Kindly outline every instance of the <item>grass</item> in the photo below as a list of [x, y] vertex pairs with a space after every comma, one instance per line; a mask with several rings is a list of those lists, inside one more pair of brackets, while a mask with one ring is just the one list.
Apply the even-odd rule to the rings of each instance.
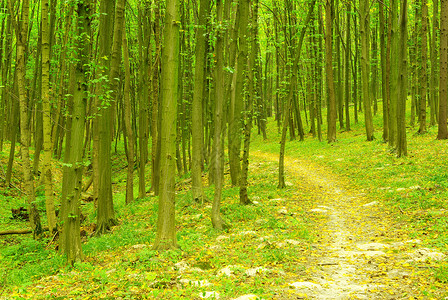
[[[29, 236], [6, 237], [1, 239], [0, 262], [0, 297], [7, 295], [26, 298], [54, 299], [68, 297], [80, 298], [84, 296], [134, 298], [145, 294], [147, 298], [184, 299], [212, 290], [229, 297], [252, 293], [267, 299], [273, 298], [278, 288], [288, 279], [304, 273], [306, 258], [315, 239], [312, 220], [308, 220], [306, 212], [316, 196], [304, 186], [297, 175], [286, 173], [286, 181], [292, 181], [295, 186], [277, 190], [277, 161], [267, 161], [251, 156], [249, 196], [257, 205], [243, 206], [238, 205], [239, 189], [231, 186], [228, 177], [223, 192], [222, 215], [232, 228], [227, 232], [216, 232], [209, 221], [211, 202], [200, 205], [193, 201], [187, 184], [177, 186], [176, 215], [177, 238], [180, 249], [164, 252], [153, 251], [150, 246], [154, 240], [157, 216], [157, 200], [153, 197], [137, 200], [126, 206], [124, 201], [125, 170], [117, 174], [114, 199], [119, 226], [115, 227], [112, 234], [84, 239], [83, 249], [86, 259], [72, 267], [65, 265], [64, 258], [56, 252], [50, 236], [34, 242]], [[415, 135], [416, 128], [407, 127], [409, 156], [398, 159], [380, 139], [380, 132], [376, 132], [377, 139], [371, 142], [365, 140], [363, 123], [352, 124], [352, 132], [338, 131], [338, 142], [331, 144], [320, 142], [308, 135], [304, 142], [290, 140], [286, 145], [286, 154], [295, 158], [309, 160], [349, 180], [349, 184], [371, 197], [386, 204], [389, 211], [410, 236], [422, 239], [426, 246], [448, 251], [448, 213], [442, 209], [447, 208], [448, 190], [447, 176], [448, 152], [446, 141], [435, 141], [436, 128], [431, 127], [425, 135]], [[7, 229], [25, 227], [26, 222], [10, 219], [10, 207], [24, 206], [23, 201], [15, 191], [5, 190], [1, 196], [0, 221]], [[251, 151], [260, 151], [279, 155], [279, 137], [274, 122], [270, 119], [267, 142], [254, 133]], [[185, 263], [194, 268], [181, 277], [193, 280], [207, 280], [211, 287], [179, 283], [179, 263]], [[435, 283], [446, 284], [448, 280], [448, 269], [445, 262], [432, 268]], [[83, 213], [88, 216], [83, 226], [87, 229], [96, 220], [92, 203], [83, 203]], [[270, 270], [255, 277], [247, 276], [244, 271], [256, 267], [263, 267]], [[232, 268], [234, 277], [219, 276], [218, 271], [226, 267]], [[284, 248], [278, 244], [287, 239], [293, 239], [301, 242]], [[115, 168], [120, 169], [124, 160], [119, 153], [114, 156]], [[278, 209], [294, 210], [295, 215], [280, 215]], [[213, 199], [213, 187], [206, 187], [205, 192], [208, 199]], [[381, 116], [374, 117], [375, 128], [380, 128]], [[4, 150], [2, 159], [8, 154]]]

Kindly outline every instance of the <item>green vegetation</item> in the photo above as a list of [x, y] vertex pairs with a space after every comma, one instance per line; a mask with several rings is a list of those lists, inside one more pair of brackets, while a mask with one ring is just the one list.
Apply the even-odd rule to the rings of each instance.
[[[238, 189], [230, 185], [230, 178], [226, 177], [221, 213], [231, 227], [227, 232], [218, 232], [212, 228], [209, 217], [211, 206], [209, 202], [201, 205], [193, 201], [187, 180], [180, 179], [177, 186], [176, 223], [179, 249], [165, 252], [153, 251], [150, 246], [155, 236], [157, 205], [153, 197], [138, 200], [125, 206], [121, 173], [116, 173], [117, 182], [115, 198], [116, 210], [120, 223], [110, 234], [90, 238], [92, 230], [88, 228], [94, 221], [93, 203], [83, 202], [83, 213], [87, 216], [82, 226], [86, 233], [83, 246], [85, 260], [71, 267], [65, 266], [65, 260], [55, 250], [55, 244], [50, 236], [34, 242], [30, 236], [10, 236], [2, 240], [3, 246], [1, 252], [2, 293], [27, 298], [46, 295], [72, 296], [91, 295], [98, 297], [135, 297], [143, 294], [150, 298], [162, 298], [179, 299], [210, 290], [209, 283], [218, 294], [234, 297], [251, 292], [268, 300], [289, 280], [305, 274], [306, 262], [312, 251], [311, 243], [315, 240], [315, 218], [309, 218], [308, 210], [312, 208], [316, 193], [306, 185], [299, 174], [286, 171], [287, 189], [277, 190], [277, 167], [278, 135], [272, 125], [268, 131], [268, 141], [263, 141], [260, 136], [254, 135], [249, 182], [249, 195], [256, 205], [242, 206], [238, 204]], [[297, 159], [297, 163], [309, 161], [337, 177], [351, 187], [365, 193], [367, 197], [387, 204], [385, 215], [395, 221], [394, 228], [403, 227], [402, 235], [423, 240], [423, 245], [447, 251], [448, 237], [448, 216], [445, 210], [448, 193], [445, 174], [448, 158], [443, 142], [434, 140], [434, 128], [429, 128], [428, 134], [414, 136], [409, 139], [409, 157], [397, 158], [382, 141], [365, 142], [361, 126], [353, 126], [353, 132], [339, 132], [337, 143], [329, 144], [308, 138], [304, 142], [294, 141], [287, 143], [287, 156]], [[431, 295], [431, 290], [448, 281], [446, 263], [432, 262], [431, 267], [433, 280], [428, 280], [422, 292]], [[25, 227], [24, 221], [10, 220], [10, 212], [5, 205], [0, 214], [9, 229]], [[20, 203], [20, 197], [3, 196], [12, 208]], [[254, 276], [247, 276], [246, 270], [259, 267], [267, 269]], [[232, 271], [232, 278], [218, 273], [226, 266]], [[213, 195], [213, 187], [207, 187], [205, 193], [209, 200]], [[284, 240], [294, 240], [298, 243], [284, 245]], [[264, 159], [259, 153], [272, 156], [271, 160]], [[181, 268], [190, 268], [184, 273], [179, 273]], [[181, 277], [192, 282], [180, 281]], [[119, 162], [113, 167], [120, 169]], [[202, 281], [204, 286], [195, 286]], [[284, 214], [278, 211], [285, 208]]]

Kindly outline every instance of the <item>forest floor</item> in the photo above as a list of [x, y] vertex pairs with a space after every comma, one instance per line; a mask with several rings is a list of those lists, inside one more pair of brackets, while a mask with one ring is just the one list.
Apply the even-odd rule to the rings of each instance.
[[[448, 299], [448, 265], [446, 256], [448, 245], [448, 215], [446, 210], [448, 191], [447, 174], [448, 150], [428, 135], [413, 137], [409, 146], [412, 151], [408, 158], [398, 160], [381, 141], [366, 142], [360, 134], [341, 134], [340, 141], [331, 145], [314, 140], [288, 142], [285, 164], [286, 189], [277, 189], [278, 163], [278, 147], [276, 132], [270, 132], [271, 140], [265, 141], [255, 135], [250, 160], [249, 195], [255, 205], [241, 206], [238, 202], [239, 188], [231, 186], [227, 175], [223, 192], [222, 215], [232, 228], [222, 233], [211, 228], [210, 216], [211, 203], [198, 204], [192, 201], [188, 174], [178, 179], [176, 202], [176, 225], [179, 249], [165, 252], [153, 251], [151, 247], [155, 236], [157, 213], [156, 197], [149, 195], [128, 205], [124, 204], [125, 171], [121, 154], [114, 155], [114, 202], [118, 224], [109, 235], [90, 237], [96, 217], [92, 201], [83, 200], [82, 210], [86, 218], [82, 225], [84, 260], [69, 267], [55, 249], [58, 241], [47, 235], [37, 242], [27, 235], [0, 237], [0, 299], [253, 299]], [[10, 208], [24, 205], [17, 192], [21, 187], [18, 172], [13, 190], [4, 188], [1, 195], [0, 222], [5, 229], [27, 228], [26, 222], [10, 218]], [[207, 199], [213, 199], [213, 187], [205, 187]], [[38, 207], [44, 208], [43, 196], [38, 196]], [[6, 148], [1, 159], [8, 157]]]
[[[444, 259], [445, 255], [435, 250], [424, 248], [419, 239], [410, 239], [402, 228], [403, 224], [397, 223], [382, 204], [350, 186], [348, 178], [340, 178], [323, 167], [306, 160], [299, 160], [287, 156], [285, 163], [288, 173], [299, 177], [303, 184], [314, 191], [314, 207], [309, 211], [315, 221], [317, 235], [317, 239], [312, 245], [312, 250], [306, 264], [306, 276], [297, 276], [297, 281], [288, 284], [294, 288], [294, 296], [291, 291], [283, 292], [279, 299], [414, 299], [438, 298], [447, 296], [442, 284], [440, 294], [428, 295], [422, 294], [422, 285], [428, 285], [429, 272], [434, 262]], [[265, 153], [257, 152], [252, 155], [268, 160], [273, 158]]]

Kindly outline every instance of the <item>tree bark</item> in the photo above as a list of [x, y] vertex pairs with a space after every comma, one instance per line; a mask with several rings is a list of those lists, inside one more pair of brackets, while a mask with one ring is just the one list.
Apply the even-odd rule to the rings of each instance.
[[[125, 73], [124, 92], [124, 122], [125, 132], [127, 139], [127, 164], [128, 162], [127, 170], [126, 193], [126, 203], [131, 203], [134, 199], [134, 183], [133, 185], [134, 178], [133, 174], [134, 170], [135, 155], [135, 151], [134, 147], [135, 143], [135, 139], [131, 121], [132, 115], [132, 109], [130, 85], [131, 78], [130, 65], [128, 43], [125, 29], [122, 33], [123, 37], [122, 45], [123, 49], [123, 56]], [[122, 28], [125, 28], [124, 24]]]
[[336, 105], [335, 90], [333, 68], [333, 59], [332, 38], [333, 32], [332, 27], [333, 19], [332, 15], [333, 7], [333, 0], [326, 0], [325, 9], [325, 48], [326, 76], [328, 96], [328, 111], [327, 122], [328, 126], [327, 135], [327, 139], [328, 143], [332, 143], [336, 141], [336, 120], [337, 116]]
[[[288, 103], [286, 104], [284, 114], [284, 119], [282, 127], [280, 144], [279, 165], [278, 188], [285, 188], [286, 186], [284, 178], [284, 159], [285, 155], [286, 135], [289, 122], [290, 114], [292, 103], [293, 98], [291, 95], [288, 99]], [[309, 4], [308, 14], [305, 20], [304, 25], [301, 29], [299, 38], [298, 43], [295, 50], [296, 55], [294, 60], [293, 65], [297, 66], [300, 59], [302, 45], [306, 30], [312, 17], [315, 4], [316, 0], [312, 0]], [[291, 82], [297, 81], [297, 77], [293, 77], [296, 76], [296, 72], [292, 72], [292, 77]], [[294, 93], [293, 89], [290, 89], [290, 93]], [[334, 126], [336, 126], [336, 118], [334, 121]]]
[[89, 14], [91, 9], [89, 1], [78, 2], [77, 11], [78, 16], [77, 29], [77, 61], [75, 75], [76, 86], [73, 96], [73, 107], [71, 113], [71, 129], [70, 141], [66, 139], [66, 145], [70, 143], [70, 148], [66, 148], [67, 166], [66, 164], [63, 180], [63, 185], [65, 189], [63, 192], [61, 211], [61, 218], [63, 226], [60, 241], [60, 249], [62, 253], [66, 254], [68, 263], [73, 264], [74, 262], [82, 260], [83, 255], [82, 252], [80, 230], [80, 203], [82, 188], [82, 179], [84, 167], [83, 158], [83, 146], [86, 116], [87, 98], [87, 65], [89, 60], [90, 44], [90, 18]]
[[178, 91], [178, 63], [180, 19], [179, 14], [179, 0], [167, 0], [166, 7], [164, 41], [164, 46], [162, 52], [162, 92], [161, 131], [160, 174], [159, 201], [157, 231], [156, 237], [153, 248], [157, 250], [163, 250], [177, 247], [175, 227], [175, 202], [176, 142], [177, 107]]
[[[216, 10], [218, 26], [217, 31], [215, 53], [216, 64], [215, 73], [215, 102], [214, 125], [214, 152], [213, 150], [214, 156], [212, 162], [215, 166], [214, 167], [215, 174], [214, 178], [215, 182], [214, 196], [211, 213], [211, 221], [214, 228], [218, 230], [222, 230], [228, 228], [228, 226], [221, 216], [220, 209], [222, 197], [222, 192], [224, 172], [223, 151], [223, 137], [225, 129], [224, 120], [224, 48], [223, 50], [224, 41], [223, 14], [223, 9], [222, 0], [216, 0]], [[238, 9], [248, 9], [249, 4], [249, 0], [240, 0]], [[243, 70], [239, 70], [236, 72], [243, 72]]]
[[427, 43], [427, 36], [428, 32], [427, 28], [428, 18], [428, 9], [427, 0], [421, 0], [421, 30], [420, 34], [421, 44], [421, 62], [420, 75], [419, 77], [421, 81], [420, 84], [420, 101], [419, 105], [420, 115], [420, 124], [418, 132], [421, 134], [426, 133], [427, 129], [426, 121], [427, 91], [427, 61], [428, 59], [427, 54], [428, 50]]
[[437, 139], [448, 139], [447, 119], [448, 85], [448, 0], [441, 0], [440, 27], [440, 70], [439, 77], [440, 75], [439, 86], [439, 109], [438, 132]]
[[407, 26], [408, 21], [407, 19], [408, 7], [407, 0], [402, 0], [401, 4], [400, 19], [400, 42], [399, 55], [400, 59], [399, 74], [398, 87], [399, 93], [397, 112], [397, 157], [407, 156], [406, 126], [405, 113], [406, 115], [407, 89], [407, 80], [408, 82], [407, 73], [407, 39], [408, 41]]
[[50, 90], [49, 82], [50, 72], [50, 37], [48, 13], [49, 4], [47, 0], [42, 0], [41, 6], [42, 12], [42, 93], [42, 99], [43, 135], [43, 148], [44, 152], [43, 159], [43, 172], [45, 187], [45, 196], [47, 219], [51, 234], [56, 228], [56, 218], [54, 201], [52, 171], [51, 126]]
[[206, 43], [205, 30], [207, 19], [207, 15], [210, 9], [210, 0], [200, 0], [200, 10], [198, 22], [198, 27], [196, 35], [196, 44], [195, 55], [196, 59], [195, 70], [194, 87], [192, 105], [192, 168], [191, 172], [192, 180], [192, 192], [193, 200], [200, 203], [203, 203], [204, 199], [202, 180], [202, 170], [204, 135], [203, 122], [203, 118], [202, 114], [203, 110], [203, 99], [205, 78], [206, 52]]
[[[112, 226], [116, 224], [116, 220], [114, 216], [111, 175], [112, 175], [111, 166], [111, 119], [110, 102], [115, 100], [109, 95], [109, 87], [112, 91], [113, 87], [99, 80], [97, 87], [97, 106], [100, 114], [96, 116], [97, 122], [97, 127], [99, 139], [98, 144], [98, 202], [97, 223], [96, 234], [100, 235], [109, 231]], [[112, 43], [112, 37], [118, 36], [113, 29], [113, 23], [115, 7], [115, 1], [111, 0], [101, 0], [100, 5], [99, 40], [99, 51], [98, 55], [100, 68], [98, 76], [99, 79], [107, 76], [111, 79], [115, 81], [116, 76], [113, 70], [116, 58], [116, 54], [111, 53], [111, 48], [114, 47], [114, 52], [116, 48]], [[109, 74], [106, 71], [111, 68]], [[116, 24], [120, 27], [121, 22]]]
[[371, 101], [369, 93], [370, 62], [369, 53], [370, 45], [369, 47], [370, 21], [370, 8], [368, 0], [360, 0], [360, 24], [361, 46], [361, 65], [362, 87], [362, 95], [364, 107], [364, 111], [366, 132], [367, 141], [371, 141], [374, 139], [373, 128], [373, 124], [371, 108]]
[[30, 141], [31, 139], [28, 114], [29, 110], [26, 88], [26, 52], [28, 40], [29, 20], [29, 0], [22, 0], [22, 6], [21, 15], [15, 19], [15, 13], [11, 0], [8, 0], [8, 9], [11, 14], [16, 34], [16, 50], [17, 60], [16, 65], [18, 92], [18, 96], [20, 112], [20, 135], [22, 163], [24, 185], [30, 218], [30, 225], [35, 238], [41, 235], [42, 229], [39, 212], [38, 212], [35, 200], [35, 192], [34, 181], [30, 156]]

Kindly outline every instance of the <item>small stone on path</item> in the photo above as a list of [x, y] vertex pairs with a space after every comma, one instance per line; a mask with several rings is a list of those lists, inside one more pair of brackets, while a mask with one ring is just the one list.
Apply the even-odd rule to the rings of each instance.
[[320, 289], [322, 288], [321, 285], [315, 283], [309, 282], [294, 282], [289, 284], [290, 286], [296, 289]]
[[412, 253], [410, 253], [410, 256], [411, 260], [418, 262], [424, 262], [428, 260], [440, 260], [444, 259], [446, 255], [442, 253], [434, 251], [430, 249], [426, 248], [422, 248], [417, 250]]
[[328, 211], [324, 209], [318, 208], [314, 208], [316, 209], [311, 209], [310, 212], [323, 213], [327, 213]]
[[256, 274], [264, 273], [270, 270], [267, 269], [262, 267], [255, 267], [257, 268], [252, 268], [245, 271], [246, 276], [251, 277], [258, 275]]
[[369, 207], [378, 205], [378, 201], [375, 201], [362, 205], [362, 207]]
[[229, 236], [221, 235], [217, 237], [216, 240], [217, 241], [221, 241], [227, 239], [229, 239]]
[[367, 244], [357, 245], [357, 248], [361, 250], [368, 251], [381, 250], [387, 248], [389, 248], [389, 245], [378, 243], [369, 243]]
[[137, 245], [133, 245], [132, 248], [135, 249], [142, 249], [147, 247], [147, 245], [145, 244], [135, 244]]
[[278, 210], [277, 213], [280, 214], [287, 215], [288, 213], [287, 209], [286, 208], [282, 208]]
[[217, 273], [220, 276], [225, 275], [229, 277], [233, 275], [234, 272], [233, 269], [239, 268], [238, 266], [234, 265], [229, 265], [219, 270]]

